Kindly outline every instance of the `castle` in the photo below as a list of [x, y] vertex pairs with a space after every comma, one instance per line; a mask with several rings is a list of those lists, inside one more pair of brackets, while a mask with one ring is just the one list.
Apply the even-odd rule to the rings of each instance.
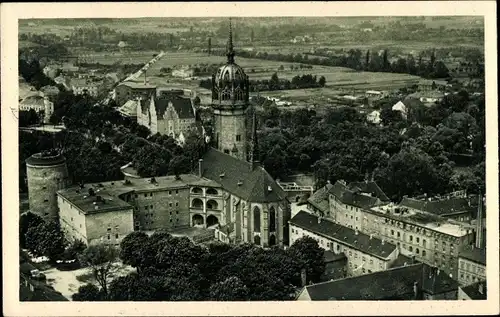
[[[288, 244], [288, 221], [290, 217], [290, 202], [284, 189], [275, 181], [258, 161], [258, 150], [256, 116], [254, 111], [252, 125], [251, 140], [247, 140], [247, 114], [249, 107], [249, 80], [243, 69], [235, 63], [231, 27], [230, 26], [227, 50], [227, 62], [213, 75], [212, 102], [215, 119], [214, 131], [216, 148], [210, 148], [199, 161], [197, 172], [175, 176], [166, 176], [147, 179], [128, 177], [124, 180], [95, 184], [88, 184], [61, 189], [52, 195], [57, 196], [58, 218], [68, 240], [80, 239], [87, 244], [102, 242], [117, 245], [126, 235], [135, 230], [152, 231], [162, 229], [172, 230], [177, 228], [196, 227], [213, 227], [216, 240], [232, 243], [253, 243], [263, 247]], [[35, 192], [43, 187], [43, 179], [30, 183], [28, 173], [29, 192]], [[37, 206], [30, 206], [35, 211]]]

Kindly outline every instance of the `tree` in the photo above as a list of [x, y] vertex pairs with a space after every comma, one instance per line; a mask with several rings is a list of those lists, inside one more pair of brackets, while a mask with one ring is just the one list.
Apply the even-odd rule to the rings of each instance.
[[247, 299], [249, 293], [248, 289], [238, 277], [232, 276], [223, 281], [213, 284], [210, 288], [210, 300], [219, 301], [243, 301]]
[[307, 281], [315, 283], [319, 281], [321, 276], [325, 270], [324, 254], [324, 250], [318, 246], [318, 242], [314, 239], [310, 237], [306, 236], [299, 239], [294, 242], [287, 251], [288, 251], [291, 257], [296, 259], [299, 261], [301, 268], [306, 269], [307, 277]]
[[141, 268], [142, 254], [141, 254], [144, 248], [148, 241], [148, 236], [144, 232], [138, 231], [134, 231], [126, 236], [120, 243], [120, 251], [119, 256], [123, 263], [130, 265], [139, 269]]
[[26, 247], [36, 255], [40, 255], [47, 256], [52, 262], [63, 254], [64, 250], [64, 236], [58, 222], [53, 221], [39, 223], [37, 226], [31, 227], [27, 230], [26, 237]]
[[368, 70], [370, 65], [370, 50], [367, 50], [365, 58], [365, 70]]
[[39, 216], [38, 215], [28, 211], [28, 212], [21, 214], [19, 221], [19, 232], [20, 244], [21, 248], [25, 248], [26, 246], [26, 235], [30, 228], [33, 228], [38, 226], [39, 225], [44, 223], [43, 219]]
[[319, 79], [318, 84], [321, 86], [319, 87], [324, 87], [326, 83], [326, 80], [324, 76], [321, 76]]
[[112, 246], [103, 244], [95, 244], [97, 245], [92, 245], [87, 248], [80, 257], [80, 262], [85, 265], [90, 267], [95, 278], [101, 288], [103, 293], [106, 295], [108, 294], [108, 284], [114, 270], [113, 264], [117, 259], [118, 255], [118, 251]]
[[96, 286], [93, 284], [87, 284], [79, 287], [78, 292], [72, 295], [72, 300], [75, 301], [100, 301], [104, 300], [104, 295], [102, 291]]

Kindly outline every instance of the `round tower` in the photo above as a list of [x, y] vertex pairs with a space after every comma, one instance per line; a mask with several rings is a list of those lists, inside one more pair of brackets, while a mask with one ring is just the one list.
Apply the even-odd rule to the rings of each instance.
[[243, 160], [247, 160], [247, 136], [246, 117], [245, 113], [249, 104], [249, 79], [241, 67], [234, 62], [235, 53], [233, 49], [231, 24], [230, 23], [229, 34], [229, 38], [227, 48], [227, 63], [218, 69], [217, 73], [212, 76], [212, 107], [214, 110], [214, 136], [217, 149], [225, 153]]
[[68, 171], [65, 158], [60, 154], [53, 152], [44, 152], [35, 154], [30, 157], [26, 160], [29, 203], [30, 211], [37, 214], [42, 217], [47, 218], [58, 218], [57, 191], [66, 187], [69, 182]]

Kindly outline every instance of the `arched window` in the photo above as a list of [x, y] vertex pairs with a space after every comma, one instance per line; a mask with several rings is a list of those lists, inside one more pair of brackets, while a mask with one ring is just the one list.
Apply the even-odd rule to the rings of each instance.
[[271, 235], [269, 239], [269, 246], [272, 246], [276, 244], [276, 239], [274, 235]]
[[256, 235], [255, 237], [254, 235], [254, 244], [259, 245], [261, 245], [261, 241], [260, 236]]
[[194, 208], [198, 208], [202, 209], [203, 207], [203, 203], [201, 199], [197, 198], [193, 199], [191, 206]]
[[212, 209], [214, 210], [218, 209], [218, 204], [215, 200], [211, 199], [207, 201], [207, 209]]
[[269, 217], [269, 231], [271, 232], [275, 232], [276, 230], [276, 215], [275, 208], [273, 207], [270, 208]]
[[202, 194], [203, 192], [203, 190], [202, 189], [198, 187], [194, 187], [192, 190], [192, 193], [197, 194]]
[[208, 188], [206, 191], [207, 194], [212, 195], [218, 195], [218, 191], [216, 189], [212, 188]]
[[261, 231], [260, 220], [260, 210], [258, 207], [254, 207], [253, 213], [254, 223], [254, 232], [259, 232]]

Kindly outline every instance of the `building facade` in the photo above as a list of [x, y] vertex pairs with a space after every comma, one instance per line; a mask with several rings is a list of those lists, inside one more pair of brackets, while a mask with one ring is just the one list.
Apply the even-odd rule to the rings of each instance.
[[33, 95], [25, 98], [19, 104], [19, 111], [27, 111], [32, 110], [36, 111], [39, 115], [41, 120], [46, 124], [50, 122], [50, 118], [54, 111], [54, 104], [50, 101], [48, 97], [45, 97], [37, 95]]
[[389, 269], [398, 256], [399, 252], [398, 248], [393, 244], [369, 235], [364, 234], [356, 230], [339, 225], [329, 220], [312, 215], [304, 211], [301, 211], [290, 220], [290, 245], [298, 239], [305, 236], [311, 237], [318, 241], [320, 247], [335, 254], [339, 254], [343, 253], [347, 259], [347, 264], [346, 271], [348, 276], [353, 276], [372, 273]]
[[137, 123], [150, 129], [152, 134], [159, 133], [163, 135], [168, 135], [179, 141], [181, 134], [184, 138], [191, 133], [196, 133], [196, 118], [195, 109], [191, 99], [177, 96], [168, 95], [160, 97], [152, 96], [145, 102], [137, 102]]
[[485, 248], [478, 248], [473, 245], [462, 248], [460, 252], [458, 259], [458, 280], [461, 285], [465, 286], [486, 280], [486, 252]]
[[[474, 234], [471, 228], [433, 214], [421, 212], [389, 203], [386, 195], [378, 191], [378, 186], [369, 185], [369, 181], [365, 186], [362, 182], [347, 184], [339, 180], [329, 190], [328, 202], [329, 206], [329, 212], [320, 214], [336, 223], [379, 238], [396, 245], [403, 255], [416, 258], [416, 260], [437, 267], [456, 278], [458, 271], [458, 253], [461, 248], [473, 242]], [[310, 208], [311, 213], [318, 212], [318, 209]], [[326, 200], [322, 204], [326, 204]]]
[[57, 219], [58, 215], [58, 204], [56, 195], [57, 191], [64, 188], [69, 185], [68, 171], [65, 158], [61, 155], [57, 153], [36, 153], [26, 160], [28, 192], [30, 211], [44, 218]]
[[242, 68], [234, 62], [234, 58], [235, 54], [233, 48], [231, 28], [230, 26], [227, 54], [227, 64], [218, 69], [216, 74], [212, 76], [212, 107], [214, 111], [214, 141], [218, 150], [242, 160], [247, 160], [247, 132], [246, 114], [249, 104], [249, 79]]
[[145, 99], [149, 99], [150, 96], [156, 94], [156, 86], [145, 83], [131, 82], [124, 82], [116, 86], [114, 90], [115, 94], [115, 100], [118, 106], [121, 106], [127, 102], [127, 101], [139, 98]]

